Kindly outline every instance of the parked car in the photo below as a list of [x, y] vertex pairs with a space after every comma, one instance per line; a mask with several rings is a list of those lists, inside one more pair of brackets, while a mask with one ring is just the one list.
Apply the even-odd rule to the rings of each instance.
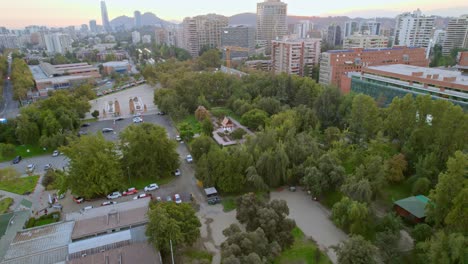
[[21, 156], [17, 156], [13, 159], [12, 163], [13, 161], [13, 164], [18, 164], [22, 159], [22, 157]]
[[166, 113], [162, 111], [161, 111], [156, 114], [158, 115], [165, 115]]
[[175, 194], [174, 197], [174, 201], [175, 199], [176, 204], [181, 204], [182, 202], [182, 200], [179, 194]]
[[52, 205], [52, 209], [53, 208], [61, 210], [63, 207], [60, 203], [55, 203]]
[[186, 160], [188, 163], [192, 163], [193, 161], [193, 159], [191, 155], [190, 154], [186, 156]]
[[175, 140], [179, 142], [182, 141], [182, 137], [181, 139], [180, 135], [177, 135], [175, 139], [177, 139]]
[[125, 119], [123, 117], [119, 117], [114, 120], [116, 121], [121, 121]]
[[115, 201], [105, 201], [107, 202], [103, 202], [101, 205], [101, 206], [105, 206], [117, 204], [117, 202]]
[[209, 205], [213, 205], [221, 202], [221, 199], [218, 197], [211, 197], [213, 198], [209, 198], [207, 201]]
[[83, 127], [88, 127], [92, 124], [88, 123], [84, 123], [80, 126]]
[[80, 204], [84, 202], [84, 198], [82, 197], [73, 197], [73, 200], [78, 204]]
[[176, 171], [174, 173], [175, 176], [180, 176], [181, 174], [181, 173], [180, 169], [176, 169]]
[[143, 119], [140, 117], [136, 117], [134, 118], [133, 119], [133, 123], [139, 123], [143, 122]]
[[166, 202], [172, 202], [172, 197], [171, 196], [167, 196], [166, 198]]
[[154, 184], [151, 184], [147, 186], [144, 187], [144, 190], [145, 192], [152, 191], [159, 189], [159, 187], [156, 183], [152, 183]]
[[52, 156], [55, 157], [59, 156], [59, 154], [60, 154], [58, 150], [54, 150]]
[[83, 136], [81, 135], [86, 135], [89, 133], [85, 131], [79, 131], [78, 133], [78, 137]]
[[29, 164], [27, 167], [27, 172], [33, 172], [35, 169], [36, 165], [34, 164]]
[[52, 166], [49, 162], [49, 164], [44, 165], [44, 170], [46, 171], [52, 168]]
[[122, 196], [123, 195], [119, 192], [114, 192], [112, 193], [108, 195], [107, 194], [107, 199], [116, 199]]
[[81, 212], [85, 212], [94, 208], [93, 206], [87, 206], [83, 208], [82, 207]]
[[151, 194], [147, 193], [142, 193], [144, 194], [140, 194], [134, 197], [133, 199], [135, 200], [145, 198], [151, 198], [152, 196]]
[[133, 188], [129, 188], [121, 194], [124, 196], [126, 196], [136, 194], [138, 193], [138, 190], [136, 188], [132, 187]]
[[103, 133], [107, 133], [112, 132], [115, 130], [112, 128], [103, 128], [102, 131]]

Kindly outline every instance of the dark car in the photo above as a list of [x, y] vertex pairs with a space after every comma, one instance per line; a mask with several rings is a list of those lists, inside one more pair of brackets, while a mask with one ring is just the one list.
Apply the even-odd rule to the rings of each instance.
[[84, 123], [80, 126], [83, 127], [88, 127], [92, 124], [88, 123]]
[[221, 199], [218, 197], [212, 197], [207, 200], [207, 201], [209, 205], [213, 205], [221, 202]]
[[121, 121], [125, 119], [123, 117], [119, 117], [114, 120], [116, 121]]
[[18, 164], [22, 159], [22, 157], [20, 156], [16, 156], [13, 161], [13, 164]]
[[158, 115], [166, 115], [166, 113], [162, 111], [161, 111], [156, 114]]

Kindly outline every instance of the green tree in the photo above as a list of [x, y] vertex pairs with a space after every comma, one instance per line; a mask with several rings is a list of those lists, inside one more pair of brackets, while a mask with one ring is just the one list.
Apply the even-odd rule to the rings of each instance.
[[201, 136], [196, 138], [192, 141], [191, 146], [191, 153], [196, 162], [197, 161], [201, 158], [203, 154], [207, 154], [210, 150], [212, 148], [218, 148], [218, 147], [211, 137], [204, 135]]
[[268, 184], [268, 186], [273, 187], [277, 187], [284, 183], [288, 178], [288, 167], [290, 163], [288, 156], [285, 151], [284, 144], [278, 144], [274, 149], [270, 149], [262, 153], [258, 159], [256, 163], [256, 168], [259, 175], [263, 178], [264, 182]]
[[129, 168], [131, 173], [131, 177], [151, 179], [156, 180], [172, 174], [179, 166], [179, 156], [176, 151], [177, 143], [167, 137], [166, 130], [162, 127], [148, 123], [144, 123], [137, 126], [128, 126], [120, 135], [121, 143], [120, 148], [123, 154], [122, 165], [124, 169]]
[[197, 60], [196, 64], [197, 62], [198, 69], [203, 70], [209, 68], [219, 68], [221, 65], [221, 56], [219, 51], [215, 49], [211, 49], [201, 54], [201, 55]]
[[115, 144], [106, 140], [101, 134], [94, 136], [81, 137], [76, 140], [71, 142], [69, 146], [63, 147], [60, 150], [70, 159], [67, 171], [66, 183], [62, 188], [69, 188], [73, 194], [82, 196], [86, 198], [102, 197], [109, 193], [122, 187], [123, 177], [123, 173], [120, 165], [119, 154], [117, 153]]
[[383, 231], [385, 232], [380, 232], [376, 234], [375, 245], [379, 248], [380, 254], [381, 257], [385, 264], [386, 263], [391, 263], [391, 262], [396, 260], [399, 256], [398, 243], [400, 239], [400, 234], [399, 232], [395, 233], [390, 231]]
[[338, 264], [370, 264], [377, 263], [377, 248], [370, 242], [366, 240], [361, 236], [357, 235], [358, 236], [353, 236], [348, 240], [340, 245], [335, 249], [338, 257]]
[[420, 177], [422, 178], [418, 178], [413, 184], [412, 189], [412, 194], [414, 195], [418, 195], [422, 194], [423, 195], [427, 195], [431, 188], [431, 181], [428, 179], [424, 177]]
[[148, 214], [149, 221], [146, 227], [146, 235], [148, 236], [148, 240], [156, 249], [166, 253], [170, 253], [170, 243], [172, 242], [173, 247], [177, 252], [177, 248], [184, 246], [191, 246], [200, 236], [200, 230], [201, 224], [193, 208], [189, 204], [185, 203], [178, 205], [174, 203], [157, 203], [151, 205]]
[[241, 119], [241, 123], [251, 129], [256, 130], [262, 127], [264, 128], [266, 123], [268, 119], [268, 116], [266, 112], [262, 110], [258, 109], [252, 109], [244, 114]]
[[385, 161], [385, 166], [384, 164], [386, 175], [386, 179], [390, 182], [400, 182], [405, 179], [404, 178], [404, 171], [405, 171], [407, 167], [407, 163], [404, 155], [400, 153]]
[[202, 126], [202, 130], [204, 135], [209, 136], [211, 137], [214, 129], [213, 125], [210, 119], [211, 118], [204, 118], [201, 125]]
[[379, 109], [376, 104], [373, 98], [366, 95], [360, 94], [355, 96], [353, 100], [349, 124], [350, 131], [353, 132], [356, 140], [365, 139], [363, 140], [372, 139], [377, 133], [377, 132], [381, 127], [381, 123], [382, 121], [379, 115]]
[[332, 219], [335, 224], [340, 227], [348, 231], [352, 234], [358, 234], [362, 235], [366, 233], [369, 227], [369, 211], [366, 204], [357, 202], [352, 200], [347, 197], [343, 197], [341, 201], [337, 202], [332, 209]]
[[422, 250], [425, 254], [424, 263], [435, 264], [466, 263], [468, 256], [468, 238], [461, 233], [452, 233], [448, 234], [443, 231], [439, 231], [428, 241], [417, 244], [418, 248]]
[[332, 191], [340, 187], [340, 186], [344, 180], [345, 173], [344, 168], [340, 165], [340, 161], [328, 153], [321, 156], [316, 167], [310, 167], [306, 168], [304, 177], [303, 182], [308, 189], [311, 190], [314, 196], [320, 196], [324, 193]]
[[413, 229], [411, 233], [411, 235], [415, 241], [415, 245], [418, 242], [423, 242], [431, 238], [433, 231], [431, 227], [427, 224], [423, 223], [421, 224], [417, 224]]
[[91, 114], [93, 117], [93, 118], [97, 119], [98, 118], [100, 113], [99, 112], [98, 110], [94, 110]]

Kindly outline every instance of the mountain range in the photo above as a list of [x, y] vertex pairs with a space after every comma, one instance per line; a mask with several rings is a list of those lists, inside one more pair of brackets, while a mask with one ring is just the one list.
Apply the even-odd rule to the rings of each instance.
[[[166, 26], [174, 24], [172, 23], [161, 19], [154, 14], [150, 12], [149, 12], [142, 14], [141, 17], [142, 26]], [[130, 29], [134, 27], [134, 18], [132, 17], [124, 16], [120, 16], [111, 20], [110, 23], [113, 28], [120, 28], [124, 27], [126, 29]]]

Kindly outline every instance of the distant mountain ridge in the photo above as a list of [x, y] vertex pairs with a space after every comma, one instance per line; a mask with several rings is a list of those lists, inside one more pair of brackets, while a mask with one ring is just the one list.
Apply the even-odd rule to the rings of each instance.
[[[142, 24], [142, 26], [163, 26], [172, 25], [172, 23], [159, 18], [154, 14], [150, 12], [149, 12], [142, 14], [141, 18]], [[134, 18], [132, 17], [124, 16], [120, 16], [111, 20], [110, 23], [113, 28], [119, 28], [123, 27], [126, 29], [132, 29], [134, 26]]]

